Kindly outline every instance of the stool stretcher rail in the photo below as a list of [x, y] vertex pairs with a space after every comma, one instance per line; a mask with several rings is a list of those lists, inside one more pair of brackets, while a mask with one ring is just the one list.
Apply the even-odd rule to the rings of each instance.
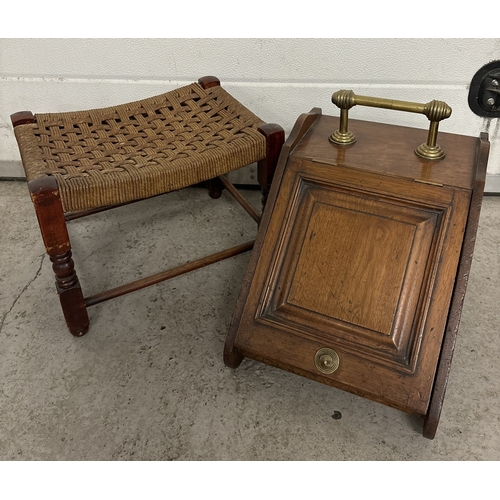
[[85, 305], [89, 307], [105, 301], [161, 282], [220, 261], [237, 255], [243, 253], [252, 249], [255, 241], [253, 240], [248, 242], [182, 265], [130, 283], [85, 298]]

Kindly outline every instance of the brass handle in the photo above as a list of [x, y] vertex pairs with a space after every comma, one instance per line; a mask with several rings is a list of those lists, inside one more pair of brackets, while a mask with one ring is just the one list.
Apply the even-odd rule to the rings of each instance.
[[314, 358], [314, 362], [317, 369], [321, 372], [326, 374], [330, 374], [334, 372], [338, 369], [340, 362], [337, 352], [330, 348], [320, 348], [316, 353]]
[[349, 145], [356, 141], [354, 134], [348, 130], [348, 110], [353, 106], [358, 105], [381, 108], [424, 114], [430, 120], [430, 124], [427, 142], [422, 144], [416, 148], [415, 153], [420, 157], [430, 160], [436, 160], [444, 158], [445, 154], [441, 147], [437, 143], [437, 137], [439, 121], [447, 118], [452, 114], [452, 109], [445, 102], [434, 100], [426, 104], [373, 97], [356, 95], [352, 90], [342, 90], [335, 92], [332, 96], [332, 102], [341, 109], [339, 130], [335, 131], [330, 137], [330, 141], [338, 145]]

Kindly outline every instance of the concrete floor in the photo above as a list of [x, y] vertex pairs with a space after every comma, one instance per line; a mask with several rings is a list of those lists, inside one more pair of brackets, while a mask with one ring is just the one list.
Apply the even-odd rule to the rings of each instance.
[[[445, 404], [435, 440], [422, 438], [418, 420], [396, 410], [247, 359], [234, 372], [222, 363], [223, 345], [249, 255], [245, 254], [91, 308], [91, 329], [84, 338], [74, 338], [67, 332], [55, 292], [50, 262], [46, 257], [31, 203], [24, 182], [2, 181], [0, 185], [1, 232], [0, 293], [0, 460], [229, 460], [500, 460], [500, 355], [498, 298], [500, 294], [500, 197], [485, 197], [471, 276]], [[255, 237], [256, 225], [225, 192], [221, 200], [211, 200], [203, 189], [190, 189], [72, 222], [70, 227], [75, 261], [86, 296]], [[252, 190], [245, 195], [258, 207], [260, 194]], [[341, 420], [332, 419], [333, 412], [342, 412]]]

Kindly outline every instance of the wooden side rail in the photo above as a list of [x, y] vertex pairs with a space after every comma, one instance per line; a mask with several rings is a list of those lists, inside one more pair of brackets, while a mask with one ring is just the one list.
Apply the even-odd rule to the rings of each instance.
[[228, 191], [235, 199], [245, 210], [259, 225], [261, 217], [257, 212], [235, 187], [225, 176], [220, 176], [219, 178], [224, 186]]
[[105, 301], [149, 286], [175, 277], [237, 255], [243, 253], [252, 249], [254, 245], [254, 240], [248, 242], [185, 264], [127, 284], [85, 298], [85, 305], [88, 307]]

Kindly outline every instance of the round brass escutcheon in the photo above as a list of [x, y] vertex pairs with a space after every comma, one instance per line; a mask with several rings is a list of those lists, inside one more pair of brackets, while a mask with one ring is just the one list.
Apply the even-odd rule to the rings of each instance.
[[320, 348], [316, 353], [314, 358], [314, 362], [317, 369], [321, 372], [326, 374], [330, 374], [334, 372], [338, 369], [340, 360], [337, 352], [330, 348]]

